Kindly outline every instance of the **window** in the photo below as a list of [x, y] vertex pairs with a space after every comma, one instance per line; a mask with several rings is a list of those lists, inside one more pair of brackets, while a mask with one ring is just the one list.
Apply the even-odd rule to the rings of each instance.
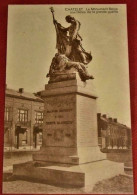
[[42, 124], [43, 122], [43, 112], [37, 111], [35, 113], [35, 124]]
[[18, 122], [27, 122], [28, 120], [28, 110], [18, 109]]
[[11, 107], [5, 107], [5, 121], [10, 121], [10, 119]]

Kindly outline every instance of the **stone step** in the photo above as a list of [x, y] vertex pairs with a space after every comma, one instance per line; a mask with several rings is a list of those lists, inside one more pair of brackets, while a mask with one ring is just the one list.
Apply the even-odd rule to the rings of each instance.
[[113, 162], [106, 160], [100, 160], [102, 161], [97, 161], [95, 162], [78, 165], [74, 165], [57, 163], [49, 163], [33, 162], [35, 161], [19, 164], [15, 164], [13, 167], [13, 175], [21, 179], [28, 179], [31, 181], [35, 180], [38, 182], [46, 183], [47, 184], [56, 185], [64, 187], [67, 186], [84, 187], [87, 193], [92, 188], [93, 188], [95, 184], [99, 181], [113, 177], [120, 174], [124, 174], [124, 164], [122, 163]]

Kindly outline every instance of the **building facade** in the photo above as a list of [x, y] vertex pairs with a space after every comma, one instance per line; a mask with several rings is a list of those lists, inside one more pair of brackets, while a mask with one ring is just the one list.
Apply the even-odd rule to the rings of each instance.
[[4, 128], [4, 150], [19, 150], [17, 149], [27, 150], [38, 149], [40, 146], [42, 142], [42, 137], [43, 119], [44, 103], [42, 99], [38, 96], [35, 94], [24, 92], [24, 88], [20, 88], [18, 91], [11, 89], [6, 88], [5, 97], [5, 107]]
[[114, 119], [106, 116], [106, 114], [101, 115], [101, 113], [98, 113], [97, 115], [98, 133], [99, 144], [101, 148], [107, 151], [107, 150], [118, 149], [118, 150], [120, 149], [124, 150], [125, 149], [131, 149], [131, 129], [125, 125], [122, 124], [118, 122], [116, 118]]

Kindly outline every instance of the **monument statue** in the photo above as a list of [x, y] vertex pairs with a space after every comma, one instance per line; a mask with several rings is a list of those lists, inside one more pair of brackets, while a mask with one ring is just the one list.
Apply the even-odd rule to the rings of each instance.
[[55, 20], [54, 11], [52, 7], [50, 7], [53, 17], [53, 22], [55, 26], [57, 39], [56, 47], [58, 52], [52, 60], [52, 61], [49, 72], [47, 75], [53, 82], [65, 79], [62, 75], [69, 74], [70, 78], [72, 72], [68, 71], [74, 68], [76, 72], [78, 72], [81, 79], [84, 82], [89, 79], [94, 79], [94, 77], [88, 73], [87, 69], [87, 65], [92, 59], [91, 53], [86, 52], [82, 46], [81, 42], [82, 38], [79, 34], [80, 25], [81, 25], [79, 21], [77, 21], [74, 17], [70, 16], [71, 15], [66, 16], [66, 21], [71, 24], [70, 26], [66, 28], [64, 27], [59, 23]]
[[[66, 16], [66, 21], [71, 25], [67, 28], [65, 28], [55, 20], [53, 7], [51, 10], [56, 31], [57, 41], [56, 45], [57, 51], [52, 60], [48, 74], [49, 80], [48, 84], [45, 84], [45, 89], [39, 93], [44, 102], [44, 111], [42, 129], [42, 147], [32, 155], [33, 161], [31, 161], [19, 164], [14, 164], [13, 169], [13, 175], [17, 178], [29, 179], [50, 185], [61, 186], [65, 189], [67, 187], [82, 189], [83, 193], [89, 194], [93, 192], [92, 189], [97, 182], [124, 173], [124, 168], [122, 169], [122, 163], [117, 163], [106, 160], [106, 156], [106, 154], [100, 151], [98, 139], [98, 127], [97, 123], [99, 118], [97, 118], [97, 97], [94, 82], [91, 81], [85, 82], [89, 79], [93, 79], [93, 76], [88, 73], [87, 66], [92, 59], [91, 53], [86, 52], [81, 45], [82, 39], [79, 33], [81, 23], [71, 16]], [[102, 138], [101, 141], [101, 145], [106, 147], [106, 139]], [[111, 154], [107, 156], [111, 159], [115, 157]], [[34, 105], [34, 109], [38, 107]]]

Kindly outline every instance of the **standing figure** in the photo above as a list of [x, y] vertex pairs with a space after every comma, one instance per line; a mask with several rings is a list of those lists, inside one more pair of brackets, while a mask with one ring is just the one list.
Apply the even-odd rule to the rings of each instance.
[[92, 59], [91, 53], [86, 52], [83, 48], [81, 43], [82, 39], [80, 35], [79, 34], [80, 24], [81, 26], [80, 22], [73, 17], [69, 15], [65, 18], [67, 22], [71, 24], [68, 28], [63, 27], [62, 25], [55, 20], [53, 12], [54, 12], [53, 8], [51, 8], [51, 11], [53, 15], [53, 22], [55, 26], [57, 35], [57, 41], [56, 48], [58, 49], [58, 53], [63, 54], [64, 54], [71, 60], [76, 62], [80, 62], [84, 64], [88, 64]]

